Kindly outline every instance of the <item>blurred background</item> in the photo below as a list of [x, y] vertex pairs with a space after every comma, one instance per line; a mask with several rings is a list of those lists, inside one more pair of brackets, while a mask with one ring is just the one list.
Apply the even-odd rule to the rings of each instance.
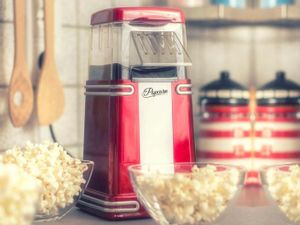
[[[88, 60], [90, 29], [89, 23], [91, 14], [96, 11], [111, 7], [128, 6], [166, 6], [181, 7], [187, 14], [187, 27], [188, 51], [193, 63], [190, 76], [192, 80], [194, 89], [193, 94], [195, 129], [197, 129], [197, 124], [199, 109], [197, 105], [198, 91], [199, 87], [219, 77], [220, 70], [228, 70], [234, 80], [248, 87], [254, 86], [258, 87], [274, 78], [275, 72], [279, 70], [284, 70], [289, 78], [300, 83], [299, 67], [300, 59], [300, 10], [299, 1], [288, 1], [283, 3], [294, 4], [290, 6], [278, 6], [282, 1], [239, 1], [222, 1], [234, 8], [230, 8], [210, 5], [215, 1], [201, 0], [172, 0], [168, 1], [150, 0], [141, 1], [137, 0], [56, 0], [55, 24], [56, 60], [60, 77], [64, 87], [65, 97], [65, 110], [63, 116], [53, 125], [58, 141], [76, 156], [81, 157], [82, 153], [84, 114], [84, 86], [88, 73]], [[35, 114], [27, 125], [21, 128], [14, 128], [9, 120], [7, 105], [7, 89], [12, 72], [14, 55], [13, 8], [13, 0], [0, 0], [0, 151], [21, 144], [28, 140], [36, 142], [51, 138], [48, 127], [38, 126]], [[43, 0], [26, 0], [26, 27], [27, 61], [34, 86], [36, 86], [39, 73], [38, 64], [38, 58], [44, 49], [43, 10]], [[277, 5], [274, 10], [266, 9]], [[289, 17], [290, 12], [294, 13]]]

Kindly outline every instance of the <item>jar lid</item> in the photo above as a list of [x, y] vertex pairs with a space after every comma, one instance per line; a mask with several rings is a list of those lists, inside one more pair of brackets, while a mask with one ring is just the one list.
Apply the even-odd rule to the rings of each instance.
[[221, 105], [219, 104], [226, 105], [247, 105], [249, 101], [249, 92], [246, 87], [230, 79], [230, 73], [227, 71], [222, 71], [220, 74], [220, 78], [200, 88], [200, 91], [199, 104], [214, 104]]
[[273, 105], [284, 104], [282, 105], [300, 104], [300, 86], [296, 83], [292, 81], [287, 79], [284, 71], [277, 71], [275, 79], [269, 82], [264, 85], [259, 89], [258, 90], [256, 94], [257, 104], [260, 105]]

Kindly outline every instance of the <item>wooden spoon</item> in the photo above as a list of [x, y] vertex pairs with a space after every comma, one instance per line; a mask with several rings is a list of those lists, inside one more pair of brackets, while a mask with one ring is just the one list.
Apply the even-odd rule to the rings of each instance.
[[54, 41], [54, 0], [44, 0], [45, 31], [45, 56], [40, 77], [39, 80], [37, 92], [37, 112], [38, 120], [41, 125], [48, 125], [52, 123], [58, 119], [62, 115], [64, 108], [64, 96], [63, 87], [59, 79], [59, 75], [57, 71], [55, 60]]
[[32, 85], [29, 74], [28, 68], [26, 63], [25, 54], [25, 0], [14, 0], [14, 19], [15, 41], [15, 49], [14, 66], [13, 71], [8, 90], [8, 101], [9, 115], [12, 123], [14, 127], [20, 127], [26, 124], [30, 117], [32, 113], [33, 107], [33, 94]]

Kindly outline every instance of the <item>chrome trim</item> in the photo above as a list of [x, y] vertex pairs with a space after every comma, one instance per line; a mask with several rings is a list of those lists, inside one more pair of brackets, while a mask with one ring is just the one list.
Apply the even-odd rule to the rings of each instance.
[[111, 208], [105, 208], [97, 205], [91, 204], [93, 203], [88, 203], [81, 200], [79, 200], [78, 203], [85, 206], [102, 212], [113, 213], [130, 213], [137, 212], [137, 210], [128, 208], [119, 208], [115, 209]]
[[153, 82], [151, 83], [156, 82], [167, 82], [165, 83], [170, 82], [177, 81], [178, 79], [177, 77], [165, 78], [142, 78], [132, 77], [132, 81], [135, 82]]
[[124, 85], [120, 84], [122, 85], [86, 85], [85, 88], [88, 89], [116, 89], [127, 88], [131, 90], [129, 91], [121, 91], [117, 92], [107, 91], [87, 91], [86, 90], [85, 95], [100, 96], [128, 96], [134, 94], [134, 87], [131, 85]]
[[[85, 194], [83, 194], [81, 198], [78, 202], [83, 205], [89, 207], [103, 212], [116, 213], [125, 213], [138, 212], [140, 208], [140, 206], [139, 202], [135, 201], [124, 201], [112, 202], [106, 201], [89, 196]], [[134, 207], [130, 208], [121, 208], [118, 206], [130, 206], [131, 205]], [[119, 208], [114, 209], [116, 208], [101, 207], [103, 206], [109, 206], [113, 207], [114, 206]], [[83, 201], [86, 200], [91, 201], [91, 203], [89, 202]]]
[[179, 89], [184, 88], [192, 88], [192, 84], [180, 84], [176, 86], [176, 93], [180, 95], [188, 95], [192, 94], [192, 93], [191, 89], [190, 91], [182, 91]]

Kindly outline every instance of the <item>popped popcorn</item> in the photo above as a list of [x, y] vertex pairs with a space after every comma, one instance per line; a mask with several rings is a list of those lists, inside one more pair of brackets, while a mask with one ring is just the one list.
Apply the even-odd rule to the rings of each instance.
[[211, 222], [217, 219], [227, 206], [228, 202], [232, 199], [238, 187], [239, 175], [237, 169], [231, 169], [220, 172], [216, 172], [216, 167], [209, 165], [208, 166], [201, 168], [194, 166], [191, 173], [175, 173], [175, 175], [171, 175], [163, 174], [158, 172], [147, 175], [139, 175], [137, 178], [138, 188], [142, 190], [144, 196], [147, 201], [152, 202], [155, 207], [159, 207], [158, 211], [161, 210], [164, 216], [170, 224], [194, 224], [197, 222]]
[[21, 169], [15, 165], [5, 165], [0, 163], [0, 225], [30, 225], [36, 211], [36, 207], [40, 196], [39, 187], [34, 178], [29, 175]]
[[75, 159], [68, 155], [61, 145], [54, 143], [46, 142], [42, 144], [36, 144], [28, 143], [23, 147], [16, 147], [7, 151], [2, 155], [0, 157], [0, 162], [14, 164], [18, 165], [22, 169], [35, 178], [42, 188], [42, 194], [38, 210], [38, 214], [47, 215], [54, 215], [58, 214], [60, 208], [63, 208], [73, 203], [75, 197], [79, 195], [81, 191], [81, 184], [85, 183], [83, 176], [83, 172], [87, 170], [87, 166], [81, 163], [80, 159]]
[[299, 165], [293, 165], [288, 168], [288, 171], [284, 171], [278, 168], [272, 168], [268, 170], [266, 175], [268, 186], [269, 191], [271, 196], [277, 201], [279, 207], [283, 212], [291, 221], [296, 222], [300, 221], [300, 169]]

